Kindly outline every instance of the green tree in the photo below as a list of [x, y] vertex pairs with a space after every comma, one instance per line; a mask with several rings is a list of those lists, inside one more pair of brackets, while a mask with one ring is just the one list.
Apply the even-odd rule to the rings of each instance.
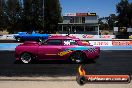
[[6, 7], [5, 0], [0, 0], [0, 30], [3, 30], [7, 28], [8, 18], [7, 19]]
[[43, 0], [33, 0], [32, 2], [33, 16], [33, 22], [32, 20], [34, 28], [38, 30], [42, 30], [43, 28], [42, 22], [43, 23], [44, 22], [43, 19]]
[[100, 28], [99, 26], [100, 30], [113, 30], [113, 27], [116, 26], [117, 16], [114, 14], [110, 14], [110, 16], [101, 18], [99, 18], [99, 19]]
[[3, 11], [4, 13], [3, 8], [3, 0], [0, 0], [0, 20], [1, 18], [0, 23], [0, 30], [2, 30], [2, 25], [3, 21], [2, 23], [3, 15]]
[[132, 3], [130, 3], [129, 6], [128, 12], [128, 16], [127, 16], [129, 20], [128, 26], [131, 27], [132, 27]]
[[55, 33], [58, 29], [58, 23], [61, 22], [61, 9], [60, 5], [59, 0], [45, 0], [44, 3], [44, 27], [45, 31], [46, 31], [50, 33]]
[[26, 27], [24, 27], [25, 29], [23, 30], [27, 30], [28, 28], [28, 31], [33, 31], [34, 29], [34, 31], [38, 30], [42, 30], [43, 28], [43, 21], [44, 23], [43, 18], [43, 13], [42, 15], [43, 11], [43, 1], [41, 0], [24, 0], [24, 18], [22, 19], [24, 19], [23, 23], [25, 24], [22, 24]]
[[9, 22], [8, 25], [8, 30], [11, 34], [12, 33], [19, 28], [19, 25], [17, 25], [18, 23], [18, 19], [19, 21], [20, 15], [19, 17], [21, 7], [20, 6], [19, 0], [7, 0], [6, 5], [7, 3], [7, 13], [6, 11]]
[[109, 30], [113, 30], [113, 27], [116, 26], [117, 16], [114, 14], [110, 14], [110, 15], [107, 20], [109, 28]]
[[[8, 29], [9, 32], [12, 33], [15, 31], [26, 31], [41, 30], [45, 31], [46, 29], [50, 32], [56, 32], [58, 27], [58, 23], [61, 22], [61, 9], [59, 1], [60, 0], [0, 0], [0, 29]], [[45, 1], [45, 4], [43, 2]], [[44, 7], [45, 6], [45, 9]]]
[[99, 21], [100, 26], [99, 24], [99, 29], [102, 30], [108, 30], [109, 29], [109, 25], [108, 24], [101, 21], [100, 23]]
[[32, 0], [23, 0], [24, 5], [23, 12], [23, 21], [22, 22], [24, 27], [23, 31], [30, 31], [32, 28], [32, 21], [33, 17], [32, 10]]
[[129, 9], [129, 4], [128, 0], [122, 0], [116, 5], [116, 9], [118, 14], [118, 26], [122, 26], [127, 27], [129, 26], [129, 18], [128, 17], [129, 13], [128, 15]]

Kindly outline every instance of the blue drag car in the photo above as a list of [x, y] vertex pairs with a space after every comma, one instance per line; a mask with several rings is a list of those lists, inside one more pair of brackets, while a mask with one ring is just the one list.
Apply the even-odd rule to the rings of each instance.
[[49, 34], [41, 34], [33, 32], [30, 34], [26, 32], [18, 32], [18, 34], [13, 36], [15, 37], [13, 38], [15, 38], [17, 42], [26, 41], [36, 41], [41, 42], [49, 37]]

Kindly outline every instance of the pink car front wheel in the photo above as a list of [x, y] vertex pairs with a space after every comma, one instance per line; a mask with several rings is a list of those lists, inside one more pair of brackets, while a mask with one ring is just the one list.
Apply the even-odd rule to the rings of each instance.
[[21, 62], [26, 64], [31, 63], [32, 59], [32, 58], [31, 54], [27, 53], [23, 53], [20, 58], [21, 61], [23, 61]]
[[79, 51], [77, 51], [72, 54], [71, 55], [69, 58], [70, 61], [74, 63], [80, 63], [84, 62], [84, 61], [86, 57], [86, 56], [83, 52]]

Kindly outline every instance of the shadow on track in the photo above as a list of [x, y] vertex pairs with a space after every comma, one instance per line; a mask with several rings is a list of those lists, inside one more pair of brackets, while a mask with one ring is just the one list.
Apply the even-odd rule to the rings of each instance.
[[[93, 64], [97, 62], [93, 60], [89, 60], [82, 63], [74, 63], [62, 60], [51, 60], [53, 61], [49, 60], [44, 60], [46, 61], [38, 61], [30, 63], [30, 64], [78, 64], [78, 66], [80, 64]], [[15, 61], [14, 64], [25, 64], [20, 61]]]

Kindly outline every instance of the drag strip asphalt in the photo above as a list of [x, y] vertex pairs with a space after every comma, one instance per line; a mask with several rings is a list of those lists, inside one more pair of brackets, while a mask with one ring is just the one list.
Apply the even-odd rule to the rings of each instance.
[[16, 39], [12, 40], [0, 40], [0, 43], [18, 43], [14, 40]]
[[[15, 63], [14, 51], [0, 51], [0, 76], [46, 76], [55, 77], [74, 76], [77, 74], [77, 70], [80, 65], [81, 64], [74, 64], [68, 63], [65, 61], [47, 61], [39, 62], [32, 64], [25, 64]], [[119, 50], [113, 51], [108, 50], [106, 51], [101, 51], [101, 54], [100, 58], [95, 61], [89, 61], [82, 64], [83, 68], [86, 70], [86, 74], [128, 74], [132, 75], [132, 52], [131, 50], [127, 51], [128, 50], [122, 51], [117, 51]]]

